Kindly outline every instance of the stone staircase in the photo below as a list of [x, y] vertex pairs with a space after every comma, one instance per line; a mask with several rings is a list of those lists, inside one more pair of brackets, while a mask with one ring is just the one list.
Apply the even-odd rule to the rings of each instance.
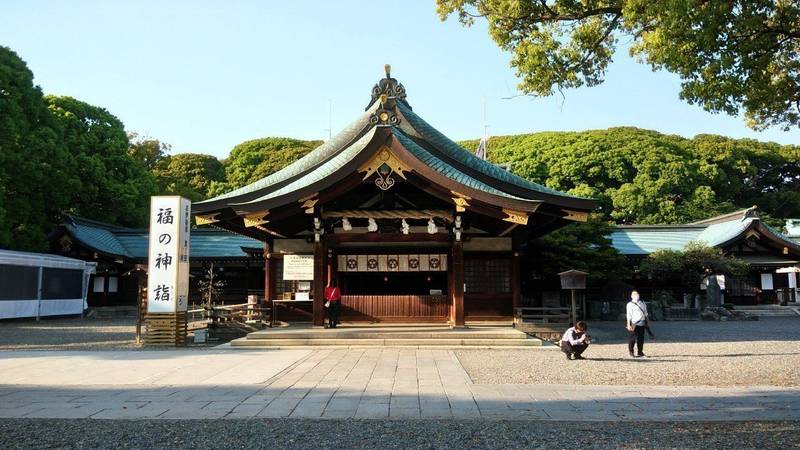
[[136, 306], [113, 306], [109, 307], [95, 307], [89, 308], [85, 315], [86, 318], [105, 319], [120, 319], [131, 318], [135, 319], [137, 315], [137, 310]]
[[477, 326], [454, 329], [447, 326], [437, 325], [395, 326], [343, 326], [333, 329], [312, 328], [306, 325], [294, 325], [284, 328], [275, 328], [249, 333], [246, 337], [231, 341], [230, 346], [234, 348], [270, 348], [293, 347], [381, 347], [449, 348], [542, 347], [543, 341], [510, 327], [486, 326]]
[[796, 306], [764, 305], [736, 305], [733, 310], [744, 312], [749, 315], [766, 318], [769, 317], [800, 317], [800, 307]]

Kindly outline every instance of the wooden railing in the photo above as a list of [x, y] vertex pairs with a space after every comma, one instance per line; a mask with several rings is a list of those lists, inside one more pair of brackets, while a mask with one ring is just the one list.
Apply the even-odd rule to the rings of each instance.
[[558, 342], [564, 332], [573, 321], [570, 307], [519, 307], [515, 308], [514, 321], [514, 326], [522, 331], [552, 342]]
[[519, 307], [515, 309], [515, 323], [518, 319], [521, 322], [544, 324], [567, 324], [572, 322], [570, 307]]
[[262, 326], [270, 324], [270, 318], [271, 308], [259, 304], [247, 303], [242, 304], [228, 305], [216, 305], [209, 307], [196, 308], [187, 311], [187, 319], [189, 329], [194, 329], [205, 328], [234, 323]]

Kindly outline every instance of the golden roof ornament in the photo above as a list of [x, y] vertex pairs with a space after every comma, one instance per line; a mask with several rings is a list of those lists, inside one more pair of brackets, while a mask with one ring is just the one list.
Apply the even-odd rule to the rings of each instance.
[[406, 107], [411, 108], [406, 99], [406, 92], [404, 86], [395, 79], [391, 77], [391, 64], [385, 64], [384, 67], [386, 77], [381, 79], [373, 86], [371, 94], [371, 99], [365, 110], [369, 110], [375, 103], [379, 101], [383, 104], [387, 102], [381, 98], [385, 95], [391, 104], [395, 101], [402, 103]]

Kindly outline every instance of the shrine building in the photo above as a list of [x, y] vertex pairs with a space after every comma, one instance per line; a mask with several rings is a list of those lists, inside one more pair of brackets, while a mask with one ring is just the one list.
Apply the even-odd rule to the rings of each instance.
[[524, 242], [575, 221], [584, 221], [597, 204], [593, 199], [577, 197], [525, 180], [465, 150], [414, 113], [403, 85], [391, 76], [388, 64], [385, 77], [374, 86], [365, 112], [333, 138], [285, 168], [247, 186], [193, 205], [192, 210], [198, 225], [207, 224], [264, 242], [264, 301], [272, 304], [280, 318], [323, 325], [323, 288], [331, 279], [337, 280], [342, 292], [341, 319], [346, 322], [436, 323], [462, 326], [467, 322], [512, 320], [513, 308], [522, 304], [520, 256]]

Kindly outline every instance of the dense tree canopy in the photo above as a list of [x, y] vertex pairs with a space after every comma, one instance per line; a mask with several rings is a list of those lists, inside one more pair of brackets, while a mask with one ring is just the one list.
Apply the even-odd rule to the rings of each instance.
[[621, 279], [630, 273], [625, 266], [625, 258], [612, 247], [609, 236], [613, 227], [599, 215], [592, 215], [586, 223], [574, 223], [531, 241], [525, 249], [526, 261], [526, 266], [532, 273], [539, 277], [548, 277], [563, 271], [574, 269], [588, 272], [590, 281], [603, 281], [613, 279]]
[[211, 195], [218, 195], [256, 181], [290, 164], [321, 144], [321, 141], [307, 141], [289, 138], [272, 137], [246, 141], [234, 147], [229, 156], [224, 162], [226, 179], [225, 183], [214, 183], [211, 188]]
[[144, 225], [149, 207], [149, 196], [156, 192], [152, 177], [129, 153], [129, 141], [122, 122], [106, 110], [69, 97], [46, 96], [45, 100], [62, 133], [64, 143], [70, 154], [74, 171], [71, 178], [78, 184], [70, 193], [69, 207], [64, 210], [78, 215], [121, 225]]
[[[25, 63], [13, 51], [0, 46], [0, 247], [42, 249], [47, 233], [60, 221], [63, 211], [120, 225], [144, 225], [150, 194], [180, 194], [197, 201], [238, 188], [273, 173], [307, 154], [322, 142], [282, 138], [266, 138], [247, 141], [235, 146], [226, 160], [220, 161], [212, 156], [188, 153], [169, 155], [170, 146], [158, 140], [127, 133], [121, 121], [105, 109], [68, 97], [43, 96]], [[702, 134], [691, 139], [628, 127], [581, 132], [550, 132], [490, 138], [488, 156], [493, 163], [509, 163], [515, 173], [547, 186], [600, 200], [601, 210], [588, 224], [573, 225], [530, 244], [545, 249], [561, 249], [536, 262], [543, 273], [574, 265], [576, 259], [585, 262], [586, 271], [598, 273], [601, 266], [613, 275], [619, 262], [604, 240], [609, 221], [621, 223], [682, 223], [757, 204], [774, 219], [800, 217], [800, 147]], [[468, 150], [474, 150], [477, 140], [460, 143]], [[582, 255], [567, 262], [562, 259], [566, 255]]]
[[[493, 137], [489, 140], [488, 157], [494, 163], [510, 163], [512, 171], [521, 176], [557, 189], [600, 200], [600, 213], [607, 219], [622, 223], [684, 223], [756, 204], [772, 217], [800, 217], [800, 147], [710, 135], [700, 135], [692, 139], [633, 128], [612, 128], [581, 132], [546, 132], [524, 135]], [[466, 141], [461, 143], [465, 148], [474, 149], [478, 141]]]
[[70, 156], [63, 144], [57, 125], [44, 103], [41, 90], [33, 84], [33, 75], [23, 60], [8, 48], [0, 46], [0, 247], [10, 247], [24, 249], [39, 249], [45, 246], [45, 238], [62, 207], [68, 204], [70, 193], [75, 184], [70, 174], [73, 168]]
[[701, 282], [709, 275], [721, 275], [740, 276], [747, 272], [747, 264], [740, 259], [727, 255], [719, 248], [711, 247], [701, 242], [691, 242], [682, 250], [675, 250], [663, 249], [652, 253], [642, 261], [639, 267], [642, 274], [656, 280], [681, 286], [689, 293], [697, 294], [701, 289]]
[[521, 79], [519, 87], [523, 93], [546, 96], [556, 90], [601, 84], [620, 41], [631, 42], [630, 55], [658, 69], [665, 69], [678, 75], [682, 81], [680, 97], [709, 111], [736, 115], [743, 111], [749, 125], [757, 129], [775, 125], [787, 128], [800, 125], [800, 6], [796, 0], [742, 0], [722, 1], [690, 0], [682, 1], [648, 0], [436, 0], [441, 20], [455, 14], [465, 25], [471, 25], [476, 17], [487, 19], [491, 38], [504, 50], [512, 53], [511, 65]]
[[134, 132], [128, 133], [129, 144], [128, 153], [138, 164], [150, 171], [154, 170], [161, 160], [165, 158], [171, 149], [170, 145], [153, 138], [140, 135]]
[[182, 153], [163, 157], [154, 168], [152, 172], [156, 179], [160, 193], [166, 195], [181, 195], [193, 201], [200, 201], [209, 197], [209, 189], [213, 183], [221, 183], [225, 181], [225, 174], [223, 165], [218, 159], [210, 155], [190, 153]]

